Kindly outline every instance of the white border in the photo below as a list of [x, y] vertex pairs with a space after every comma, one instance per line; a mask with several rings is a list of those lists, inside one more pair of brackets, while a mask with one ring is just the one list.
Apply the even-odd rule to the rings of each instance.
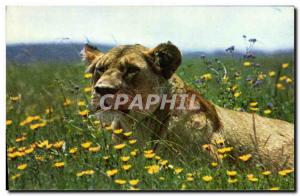
[[[0, 106], [1, 109], [0, 116], [1, 127], [0, 132], [1, 133], [0, 140], [0, 155], [1, 159], [0, 168], [1, 173], [0, 174], [0, 188], [1, 194], [7, 195], [10, 193], [5, 190], [6, 180], [5, 178], [6, 174], [5, 167], [6, 163], [5, 154], [5, 116], [6, 112], [5, 108], [6, 84], [6, 64], [5, 60], [6, 56], [5, 51], [5, 7], [8, 5], [33, 5], [52, 6], [56, 5], [75, 6], [82, 6], [86, 5], [95, 6], [109, 6], [132, 5], [139, 6], [137, 5], [168, 6], [184, 6], [193, 5], [197, 6], [234, 5], [240, 5], [244, 6], [251, 5], [293, 5], [297, 8], [300, 8], [300, 0], [227, 0], [226, 2], [221, 0], [202, 0], [201, 2], [198, 0], [73, 0], [71, 1], [53, 0], [2, 0], [0, 2], [0, 29], [2, 29], [0, 36], [1, 43], [0, 50], [1, 59], [0, 72], [1, 76], [0, 77], [0, 99], [1, 97]], [[59, 195], [66, 194], [66, 193], [54, 193]], [[297, 151], [297, 157], [299, 157], [299, 148]], [[297, 20], [297, 25], [299, 28], [299, 20]], [[297, 57], [299, 57], [299, 49], [297, 52]], [[299, 67], [297, 70], [297, 75], [299, 75]], [[299, 190], [299, 181], [297, 178], [298, 185], [297, 186]], [[264, 195], [264, 193], [256, 193], [259, 195]], [[299, 97], [299, 91], [297, 91], [297, 97]], [[207, 195], [210, 193], [199, 193]], [[88, 193], [78, 193], [86, 195]], [[100, 193], [103, 194], [112, 194], [110, 193]], [[299, 111], [298, 109], [299, 103], [296, 110]], [[297, 115], [297, 123], [299, 120]], [[299, 169], [299, 165], [298, 163], [297, 169]], [[75, 193], [67, 193], [70, 195]], [[243, 193], [235, 193], [239, 195]], [[16, 194], [21, 194], [19, 193], [13, 193]], [[46, 194], [51, 194], [49, 193], [43, 193]], [[174, 194], [172, 193], [166, 193], [169, 194]], [[298, 43], [296, 47], [298, 48]], [[299, 15], [299, 11], [297, 14]]]

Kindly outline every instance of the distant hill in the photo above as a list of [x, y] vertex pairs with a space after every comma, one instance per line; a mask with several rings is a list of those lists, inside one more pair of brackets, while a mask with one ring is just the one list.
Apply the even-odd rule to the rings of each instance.
[[[77, 63], [81, 61], [80, 52], [85, 44], [83, 43], [61, 44], [44, 43], [39, 44], [14, 44], [6, 46], [6, 54], [7, 64], [22, 64], [43, 63]], [[107, 45], [100, 45], [96, 45], [101, 51], [106, 51], [113, 46]]]
[[[56, 63], [66, 63], [71, 64], [80, 62], [81, 59], [79, 54], [85, 43], [40, 43], [38, 44], [10, 44], [6, 46], [6, 56], [7, 64], [26, 65], [26, 64], [39, 63], [47, 64]], [[225, 50], [217, 50], [213, 52], [208, 52], [198, 50], [200, 51], [182, 51], [184, 58], [200, 58], [202, 55], [210, 57], [217, 57], [228, 56], [228, 53], [225, 52]], [[113, 45], [101, 44], [95, 44], [101, 51], [106, 51], [113, 47]], [[293, 50], [285, 50], [281, 51], [276, 51], [272, 52], [272, 54], [276, 53], [285, 54], [285, 53], [290, 54], [294, 52]], [[269, 55], [270, 52], [259, 51], [255, 51], [255, 54], [264, 55]], [[235, 50], [235, 55], [240, 56], [244, 53]]]

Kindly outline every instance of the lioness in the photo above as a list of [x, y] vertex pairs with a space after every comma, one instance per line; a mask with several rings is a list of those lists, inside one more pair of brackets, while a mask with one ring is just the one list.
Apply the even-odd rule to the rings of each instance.
[[[135, 125], [136, 135], [141, 145], [151, 142], [155, 143], [154, 148], [163, 146], [175, 150], [178, 156], [182, 154], [186, 151], [195, 151], [202, 150], [201, 146], [205, 143], [209, 143], [209, 145], [204, 145], [207, 151], [218, 160], [219, 157], [216, 149], [222, 147], [223, 143], [245, 153], [246, 152], [252, 154], [252, 159], [256, 158], [259, 162], [275, 168], [279, 168], [288, 166], [293, 168], [294, 160], [294, 125], [290, 123], [280, 120], [272, 119], [253, 114], [225, 109], [211, 103], [198, 94], [191, 89], [174, 73], [181, 63], [181, 54], [178, 48], [170, 42], [159, 44], [157, 47], [150, 49], [138, 44], [132, 45], [117, 46], [105, 53], [90, 45], [86, 44], [82, 52], [84, 58], [88, 63], [87, 73], [88, 72], [93, 74], [92, 83], [93, 91], [92, 93], [91, 104], [95, 110], [98, 117], [105, 126], [110, 125], [113, 129], [117, 129], [121, 128], [126, 131], [132, 130]], [[103, 110], [99, 105], [99, 101], [101, 97], [107, 94], [117, 94], [122, 92], [131, 95], [140, 94], [144, 101], [149, 94], [170, 94], [195, 93], [197, 94], [196, 105], [200, 106], [200, 109], [195, 111], [181, 110], [169, 110], [168, 107], [162, 110], [159, 107], [159, 103], [152, 105], [147, 111], [122, 109], [116, 110]], [[116, 141], [123, 138], [115, 137]]]

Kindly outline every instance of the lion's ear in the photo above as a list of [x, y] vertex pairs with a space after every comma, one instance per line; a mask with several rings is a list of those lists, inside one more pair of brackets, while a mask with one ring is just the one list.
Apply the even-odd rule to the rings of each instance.
[[82, 59], [88, 62], [88, 63], [92, 63], [92, 62], [97, 56], [102, 55], [102, 52], [96, 47], [89, 44], [85, 44], [85, 45], [81, 52], [80, 52]]
[[154, 71], [159, 72], [164, 78], [169, 79], [173, 74], [181, 63], [181, 54], [178, 48], [169, 41], [166, 43], [162, 43], [160, 44], [156, 47], [150, 50], [149, 55], [152, 56], [154, 67]]
[[86, 71], [86, 73], [93, 73], [95, 67], [95, 63], [92, 62], [96, 59], [96, 58], [101, 56], [103, 54], [100, 50], [96, 49], [98, 48], [89, 44], [85, 44], [85, 45], [81, 52], [80, 52], [82, 59], [88, 63], [88, 67]]

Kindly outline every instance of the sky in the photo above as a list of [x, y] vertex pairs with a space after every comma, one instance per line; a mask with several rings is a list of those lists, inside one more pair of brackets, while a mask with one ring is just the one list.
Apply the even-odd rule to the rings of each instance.
[[139, 43], [152, 48], [162, 42], [171, 41], [180, 48], [186, 50], [200, 50], [204, 51], [224, 49], [234, 44], [237, 49], [243, 50], [247, 44], [241, 35], [246, 35], [247, 39], [254, 38], [258, 40], [255, 47], [256, 49], [269, 51], [281, 49], [294, 49], [294, 7], [195, 7], [190, 7], [186, 6], [180, 7], [99, 7], [90, 7], [86, 6], [76, 7], [65, 7], [55, 6], [51, 7], [27, 6], [8, 6], [6, 10], [6, 39], [8, 44], [17, 43], [58, 42], [86, 42], [87, 38], [92, 43], [118, 44], [132, 44]]

